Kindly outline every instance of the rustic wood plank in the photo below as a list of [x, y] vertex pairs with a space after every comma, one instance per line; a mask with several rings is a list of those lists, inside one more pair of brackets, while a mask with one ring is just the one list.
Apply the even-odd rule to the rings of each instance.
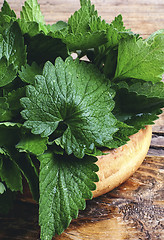
[[[163, 11], [164, 13], [164, 4], [163, 0], [154, 1], [150, 0], [143, 0], [145, 1], [137, 0], [135, 1], [131, 0], [127, 1], [113, 0], [109, 1], [105, 0], [104, 1], [96, 0], [92, 0], [92, 3], [95, 4], [96, 8], [101, 16], [108, 22], [112, 21], [116, 15], [121, 14], [123, 15], [124, 22], [126, 27], [131, 29], [135, 32], [140, 34], [144, 37], [146, 37], [156, 30], [163, 28], [164, 16]], [[53, 23], [60, 20], [67, 21], [68, 17], [76, 11], [80, 6], [79, 1], [75, 0], [69, 0], [63, 1], [57, 0], [50, 0], [46, 1], [42, 0], [37, 0], [40, 4], [42, 12], [44, 15], [47, 23]], [[24, 1], [25, 0], [7, 0], [11, 6], [15, 11], [18, 16]], [[4, 1], [0, 0], [0, 7]]]
[[[67, 239], [72, 240], [81, 240], [85, 239], [96, 240], [102, 240], [106, 239], [115, 240], [127, 239], [131, 240], [138, 239], [146, 240], [144, 239], [162, 240], [164, 236], [163, 220], [164, 214], [164, 188], [163, 184], [164, 178], [164, 157], [158, 157], [148, 156], [136, 173], [123, 184], [109, 193], [87, 202], [87, 207], [85, 211], [81, 211], [77, 220], [73, 220], [70, 226], [62, 235], [53, 239], [63, 240]], [[38, 214], [38, 205], [16, 201], [15, 206], [8, 216], [4, 217], [0, 217], [0, 224], [1, 228], [0, 235], [0, 239], [7, 240], [25, 240], [23, 239], [35, 240], [39, 239]]]

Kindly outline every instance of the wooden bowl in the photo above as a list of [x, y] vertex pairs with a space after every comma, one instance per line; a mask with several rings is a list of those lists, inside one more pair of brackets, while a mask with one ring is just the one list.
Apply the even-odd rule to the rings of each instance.
[[145, 129], [142, 129], [138, 132], [130, 137], [130, 141], [126, 144], [116, 149], [106, 151], [104, 152], [109, 154], [105, 155], [98, 156], [98, 161], [95, 163], [99, 166], [99, 171], [97, 173], [99, 177], [99, 182], [96, 183], [96, 187], [97, 187], [95, 191], [93, 191], [93, 198], [97, 197], [110, 191], [121, 184], [129, 178], [139, 167], [143, 161], [144, 160], [149, 148], [151, 140], [152, 134], [152, 127], [150, 126], [146, 126]]
[[[127, 144], [120, 147], [116, 149], [104, 151], [105, 155], [98, 156], [98, 160], [96, 163], [100, 169], [97, 173], [99, 177], [99, 182], [96, 183], [96, 190], [92, 192], [93, 194], [93, 198], [97, 197], [110, 191], [128, 179], [139, 167], [145, 158], [149, 148], [151, 140], [152, 134], [152, 126], [146, 126], [145, 129], [142, 129], [134, 135], [130, 136], [130, 140]], [[26, 202], [37, 203], [33, 199], [27, 183], [24, 178], [23, 186], [24, 188], [23, 195], [19, 195], [19, 199]]]

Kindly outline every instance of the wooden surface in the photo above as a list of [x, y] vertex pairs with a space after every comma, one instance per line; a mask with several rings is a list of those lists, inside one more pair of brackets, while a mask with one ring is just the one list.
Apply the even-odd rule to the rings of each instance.
[[[60, 236], [54, 239], [61, 240], [120, 240], [124, 239], [131, 240], [160, 240], [164, 239], [164, 113], [153, 127], [153, 135], [150, 149], [144, 162], [135, 174], [126, 182], [111, 192], [93, 200], [87, 202], [87, 207], [85, 211], [81, 211], [77, 220], [73, 220], [69, 228]], [[139, 33], [144, 37], [161, 28], [164, 28], [164, 0], [108, 0], [93, 0], [92, 3], [94, 3], [100, 15], [108, 22], [112, 21], [117, 14], [122, 13], [126, 28], [131, 28], [134, 32]], [[16, 201], [15, 206], [8, 216], [4, 217], [0, 217], [0, 240], [39, 240], [38, 213], [38, 205]], [[39, 0], [43, 14], [47, 23], [53, 23], [59, 20], [66, 20], [79, 6], [79, 0]], [[19, 12], [24, 1], [20, 0], [8, 0], [8, 1], [19, 17]], [[0, 7], [4, 1], [0, 0]]]

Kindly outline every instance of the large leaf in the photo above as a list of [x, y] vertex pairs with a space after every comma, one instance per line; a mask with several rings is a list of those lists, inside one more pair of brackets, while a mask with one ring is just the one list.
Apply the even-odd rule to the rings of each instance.
[[117, 69], [116, 67], [115, 79], [120, 78], [118, 79], [132, 78], [141, 79], [147, 81], [151, 81], [154, 83], [162, 80], [162, 75], [164, 72], [164, 33], [159, 33], [154, 37], [152, 41], [145, 41], [141, 39], [138, 40], [134, 37], [122, 40], [119, 45], [118, 50]]
[[57, 128], [60, 122], [67, 126], [61, 140], [63, 146], [68, 154], [74, 153], [78, 157], [84, 157], [85, 151], [97, 145], [103, 146], [107, 144], [112, 138], [113, 133], [117, 131], [116, 125], [116, 120], [111, 113], [113, 109], [114, 105], [113, 99], [114, 91], [110, 89], [109, 83], [107, 84], [106, 79], [91, 64], [79, 63], [79, 60], [74, 61], [69, 57], [64, 63], [60, 57], [55, 61], [55, 66], [49, 62], [46, 63], [43, 72], [43, 76], [37, 76], [35, 86], [27, 86], [27, 97], [20, 99], [25, 109], [22, 111], [22, 115], [26, 120], [24, 126], [32, 130], [32, 133], [36, 134], [40, 134], [44, 137], [51, 135]]
[[98, 167], [94, 163], [98, 158], [88, 156], [82, 159], [77, 159], [73, 156], [66, 156], [56, 155], [50, 152], [48, 152], [38, 157], [41, 163], [40, 170], [40, 189], [39, 212], [39, 223], [41, 227], [41, 239], [51, 239], [56, 233], [61, 234], [68, 226], [73, 218], [77, 218], [78, 214], [78, 210], [82, 210], [86, 208], [85, 199], [91, 199], [92, 195], [91, 190], [95, 190], [95, 186], [94, 182], [98, 181], [98, 178], [95, 172], [98, 171]]

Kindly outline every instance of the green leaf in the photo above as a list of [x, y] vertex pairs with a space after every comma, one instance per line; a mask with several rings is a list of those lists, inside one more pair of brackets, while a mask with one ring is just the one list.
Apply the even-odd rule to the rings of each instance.
[[6, 190], [6, 189], [5, 185], [1, 182], [0, 183], [0, 194], [3, 194]]
[[90, 48], [97, 47], [100, 45], [104, 44], [106, 41], [106, 37], [104, 29], [99, 31], [97, 28], [96, 31], [91, 31], [90, 26], [90, 21], [91, 23], [93, 17], [98, 18], [97, 11], [96, 12], [93, 4], [92, 6], [90, 1], [83, 1], [85, 2], [81, 2], [81, 8], [72, 15], [68, 20], [68, 32], [64, 32], [64, 34], [61, 32], [61, 35], [54, 34], [57, 35], [55, 36], [61, 38], [63, 42], [67, 44], [69, 49], [72, 51], [77, 50], [82, 50]]
[[132, 78], [141, 79], [147, 81], [152, 81], [153, 83], [161, 81], [164, 70], [163, 61], [164, 63], [164, 34], [162, 33], [163, 34], [156, 35], [153, 39], [149, 45], [149, 41], [145, 41], [141, 39], [140, 38], [137, 42], [135, 37], [128, 38], [121, 41], [120, 42], [118, 49], [118, 53], [117, 66], [115, 75], [115, 79], [120, 78], [118, 79]]
[[145, 128], [146, 125], [153, 125], [155, 120], [156, 120], [160, 117], [157, 116], [163, 112], [159, 109], [158, 109], [156, 110], [155, 110], [149, 113], [143, 113], [130, 116], [132, 117], [128, 119], [127, 118], [126, 123], [129, 125], [134, 126], [137, 131], [138, 131], [142, 128]]
[[12, 10], [11, 9], [9, 5], [6, 0], [5, 0], [1, 9], [1, 13], [2, 15], [6, 15], [12, 17], [12, 18], [16, 18], [16, 15], [14, 11]]
[[[22, 125], [21, 123], [7, 122], [0, 122], [0, 127], [13, 127], [19, 128], [23, 126]], [[6, 128], [6, 129], [7, 129], [8, 128]]]
[[26, 48], [24, 44], [24, 40], [19, 26], [17, 22], [14, 22], [9, 25], [9, 26], [5, 31], [3, 35], [4, 40], [3, 49], [3, 55], [5, 56], [9, 63], [14, 65], [15, 69], [20, 69], [20, 67], [26, 63]]
[[22, 134], [21, 127], [22, 125], [17, 123], [3, 122], [5, 123], [0, 123], [0, 147], [5, 148], [7, 153], [18, 168], [25, 177], [28, 183], [34, 199], [38, 202], [39, 196], [39, 185], [38, 174], [36, 169], [30, 157], [27, 153], [19, 153], [15, 147], [21, 140], [23, 136]]
[[113, 109], [114, 105], [113, 99], [114, 95], [114, 91], [110, 89], [110, 84], [106, 82], [106, 78], [90, 64], [80, 63], [78, 60], [74, 61], [69, 57], [64, 63], [60, 57], [56, 59], [55, 66], [49, 62], [46, 63], [43, 72], [43, 76], [37, 76], [35, 86], [27, 86], [27, 97], [20, 100], [26, 110], [22, 110], [22, 115], [25, 120], [24, 126], [32, 130], [32, 133], [37, 134], [41, 134], [42, 137], [46, 137], [52, 134], [57, 128], [60, 122], [66, 125], [67, 127], [62, 137], [62, 144], [68, 154], [74, 153], [78, 157], [83, 157], [87, 149], [94, 148], [94, 145], [98, 145], [102, 146], [112, 139], [113, 133], [117, 131], [116, 125], [116, 120], [111, 113]]
[[147, 39], [144, 40], [149, 44], [151, 44], [154, 40], [155, 37], [159, 35], [163, 35], [164, 33], [164, 29], [159, 29], [161, 30], [158, 30], [150, 35]]
[[152, 112], [157, 109], [164, 107], [164, 83], [162, 82], [158, 82], [153, 84], [152, 82], [147, 82], [139, 80], [133, 80], [129, 81], [128, 85], [126, 82], [122, 81], [117, 84], [117, 89], [115, 89], [117, 93], [118, 98], [117, 99], [117, 103], [119, 98], [119, 104], [122, 111], [127, 112], [135, 113]]
[[0, 33], [3, 33], [4, 32], [6, 28], [8, 28], [9, 25], [11, 21], [15, 21], [16, 19], [16, 15], [13, 10], [12, 11], [8, 3], [6, 2], [8, 1], [4, 1], [3, 5], [1, 9], [0, 16]]
[[119, 129], [113, 136], [113, 140], [108, 144], [108, 148], [113, 149], [113, 148], [117, 148], [125, 144], [130, 140], [129, 137], [130, 136], [137, 132], [137, 131], [135, 127], [130, 125], [130, 126], [124, 123], [125, 122], [119, 122], [118, 120], [117, 125], [118, 129]]
[[[28, 155], [23, 153], [19, 153], [19, 155], [15, 160], [23, 174], [27, 181], [34, 200], [37, 202], [39, 201], [39, 182], [38, 173], [34, 163], [32, 161], [31, 157]], [[22, 160], [23, 158], [23, 162]]]
[[36, 155], [38, 155], [43, 154], [46, 149], [47, 151], [47, 148], [48, 138], [42, 138], [39, 136], [38, 135], [26, 134], [16, 146], [19, 150], [32, 153]]
[[106, 31], [107, 31], [108, 27], [109, 29], [109, 24], [104, 21], [106, 20], [101, 20], [101, 17], [98, 17], [95, 15], [91, 17], [89, 24], [90, 31], [92, 32], [103, 31], [101, 30]]
[[3, 97], [0, 97], [0, 121], [7, 121], [11, 120], [12, 116], [12, 114], [9, 108], [9, 104], [7, 102], [7, 98]]
[[133, 128], [137, 131], [140, 129], [145, 127], [145, 125], [150, 125], [154, 124], [154, 122], [158, 117], [157, 115], [161, 114], [160, 108], [164, 106], [164, 82], [159, 82], [155, 83], [142, 81], [137, 79], [137, 80], [133, 79], [126, 82], [122, 81], [116, 83], [115, 88], [113, 84], [113, 86], [116, 92], [115, 101], [116, 104], [113, 113], [118, 120], [124, 122], [129, 125], [135, 127]]
[[68, 46], [71, 51], [78, 50], [83, 50], [91, 48], [95, 48], [107, 42], [106, 37], [106, 36], [104, 31], [98, 31], [96, 32], [92, 32], [94, 33], [87, 32], [83, 34], [82, 33], [72, 34], [72, 33], [67, 35], [63, 38], [62, 39], [63, 42], [68, 45]]
[[22, 177], [20, 171], [18, 167], [12, 159], [9, 153], [7, 152], [6, 151], [6, 155], [0, 155], [1, 166], [0, 171], [0, 176], [1, 180], [5, 182], [8, 188], [12, 191], [21, 191], [21, 193], [23, 189], [22, 182]]
[[83, 33], [89, 32], [89, 24], [92, 16], [97, 16], [98, 18], [97, 11], [95, 11], [95, 8], [93, 4], [92, 6], [90, 1], [86, 1], [86, 4], [82, 4], [81, 8], [72, 15], [68, 20], [68, 22], [69, 32], [74, 34], [75, 35], [80, 33], [85, 34]]
[[19, 71], [19, 76], [21, 79], [23, 81], [27, 83], [29, 83], [33, 85], [35, 81], [35, 76], [38, 75], [42, 74], [42, 68], [38, 66], [34, 61], [31, 66], [27, 64], [26, 63], [23, 67], [22, 65], [21, 71]]
[[27, 34], [31, 37], [35, 36], [40, 33], [44, 33], [46, 34], [48, 33], [48, 29], [47, 26], [41, 23], [33, 22], [26, 22], [26, 21], [22, 19], [18, 19], [17, 21], [19, 25], [23, 35], [25, 36]]
[[16, 77], [16, 71], [14, 70], [14, 66], [11, 64], [9, 65], [6, 58], [4, 57], [0, 59], [0, 87], [6, 86], [8, 84], [13, 81]]
[[[122, 15], [118, 15], [111, 23], [111, 24], [106, 23], [104, 20], [101, 20], [101, 17], [96, 18], [98, 17], [93, 16], [89, 25], [92, 33], [97, 31], [101, 32], [100, 31], [105, 33], [105, 40], [106, 38], [105, 44], [101, 45], [99, 43], [98, 48], [94, 49], [93, 54], [92, 52], [92, 57], [91, 62], [92, 60], [104, 74], [109, 78], [113, 78], [115, 73], [117, 60], [118, 50], [118, 45], [121, 39], [131, 38], [131, 35], [136, 35], [127, 29], [125, 29], [122, 19]], [[135, 36], [138, 37], [138, 35]]]
[[48, 25], [50, 24], [46, 25], [48, 32], [49, 32], [53, 31], [51, 32], [59, 31], [66, 28], [67, 27], [67, 23], [63, 21], [59, 21], [54, 24], [50, 25]]
[[33, 196], [34, 200], [38, 201], [39, 199], [39, 182], [38, 173], [36, 167], [35, 167], [33, 162], [29, 154], [23, 153], [18, 152], [13, 145], [9, 145], [11, 146], [7, 146], [7, 150], [9, 153], [11, 157], [15, 163], [18, 167], [19, 169], [26, 179], [29, 185], [29, 187]]
[[21, 19], [22, 19], [28, 22], [34, 22], [41, 23], [45, 24], [44, 18], [40, 10], [40, 6], [37, 1], [38, 0], [28, 0], [26, 1], [25, 2], [23, 8], [22, 6], [22, 11], [20, 13]]
[[41, 227], [41, 239], [51, 239], [56, 233], [61, 234], [68, 226], [73, 218], [77, 218], [78, 214], [78, 210], [84, 210], [86, 206], [85, 199], [91, 199], [92, 195], [91, 191], [95, 189], [95, 184], [93, 183], [99, 180], [95, 172], [98, 171], [98, 167], [93, 163], [97, 161], [96, 157], [87, 156], [82, 159], [77, 159], [73, 156], [66, 156], [56, 155], [50, 152], [48, 152], [38, 157], [41, 163], [40, 170], [40, 189], [39, 212], [39, 223]]

